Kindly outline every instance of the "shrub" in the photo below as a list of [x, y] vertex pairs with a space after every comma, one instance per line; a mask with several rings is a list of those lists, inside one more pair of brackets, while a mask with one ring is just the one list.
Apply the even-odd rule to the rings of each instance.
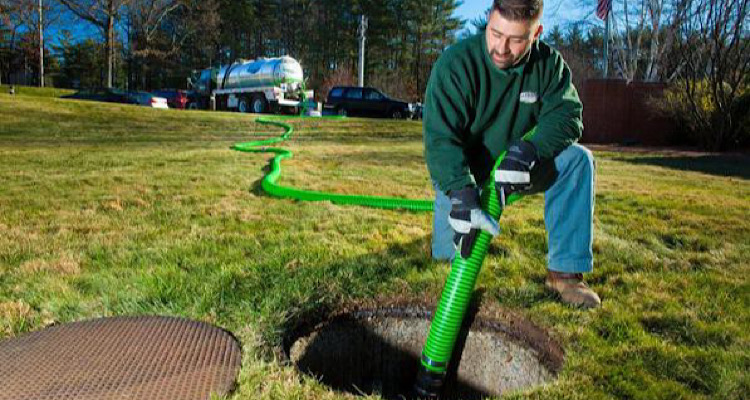
[[750, 90], [746, 87], [744, 91], [731, 106], [731, 113], [739, 125], [738, 130], [738, 144], [743, 147], [750, 146]]
[[652, 99], [650, 105], [659, 113], [677, 121], [680, 131], [684, 133], [687, 142], [709, 150], [735, 149], [739, 146], [745, 146], [750, 144], [750, 91], [747, 87], [739, 88], [733, 98], [730, 93], [732, 89], [728, 84], [721, 85], [723, 93], [717, 93], [723, 100], [728, 99], [732, 103], [727, 107], [718, 107], [716, 95], [706, 80], [689, 83], [693, 93], [688, 92], [688, 86], [685, 81], [676, 81], [664, 92], [664, 96], [658, 99]]

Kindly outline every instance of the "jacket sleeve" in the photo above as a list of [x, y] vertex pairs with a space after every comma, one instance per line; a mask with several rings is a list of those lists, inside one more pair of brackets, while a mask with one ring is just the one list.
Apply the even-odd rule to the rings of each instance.
[[474, 184], [463, 149], [469, 120], [468, 107], [468, 100], [466, 90], [460, 90], [468, 86], [460, 74], [451, 71], [448, 63], [441, 59], [434, 66], [426, 89], [423, 119], [423, 135], [425, 159], [431, 178], [443, 192], [460, 189], [466, 186]]
[[575, 88], [572, 83], [571, 72], [558, 52], [554, 52], [551, 57], [552, 64], [548, 71], [546, 88], [542, 94], [542, 100], [541, 109], [538, 121], [536, 134], [531, 138], [531, 142], [536, 146], [540, 158], [552, 158], [580, 138], [583, 130], [582, 115], [582, 106]]

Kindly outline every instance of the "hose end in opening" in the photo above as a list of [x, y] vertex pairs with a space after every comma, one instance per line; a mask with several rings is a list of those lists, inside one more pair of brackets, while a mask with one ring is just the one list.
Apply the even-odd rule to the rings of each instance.
[[428, 369], [420, 363], [414, 387], [414, 394], [420, 399], [436, 399], [440, 396], [443, 386], [445, 378], [445, 372], [436, 372]]

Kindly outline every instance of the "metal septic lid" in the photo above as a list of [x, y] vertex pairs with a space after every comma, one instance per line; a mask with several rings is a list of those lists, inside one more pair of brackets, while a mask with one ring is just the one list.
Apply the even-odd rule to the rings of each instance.
[[142, 316], [105, 318], [59, 325], [0, 342], [0, 400], [71, 399], [101, 400], [112, 399], [175, 400], [210, 399], [211, 394], [224, 395], [233, 389], [240, 365], [241, 355], [239, 343], [229, 332], [205, 323], [175, 317]]

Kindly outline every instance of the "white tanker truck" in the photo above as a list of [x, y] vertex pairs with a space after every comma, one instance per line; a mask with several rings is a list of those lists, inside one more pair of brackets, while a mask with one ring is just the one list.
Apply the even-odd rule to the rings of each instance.
[[212, 109], [212, 102], [217, 110], [236, 109], [241, 112], [265, 113], [281, 111], [285, 109], [295, 113], [302, 107], [314, 108], [313, 91], [304, 91], [302, 68], [298, 61], [288, 56], [274, 58], [260, 58], [256, 60], [239, 60], [227, 66], [205, 69], [194, 73], [192, 78], [188, 78], [188, 84], [192, 89], [188, 107], [195, 109]]

